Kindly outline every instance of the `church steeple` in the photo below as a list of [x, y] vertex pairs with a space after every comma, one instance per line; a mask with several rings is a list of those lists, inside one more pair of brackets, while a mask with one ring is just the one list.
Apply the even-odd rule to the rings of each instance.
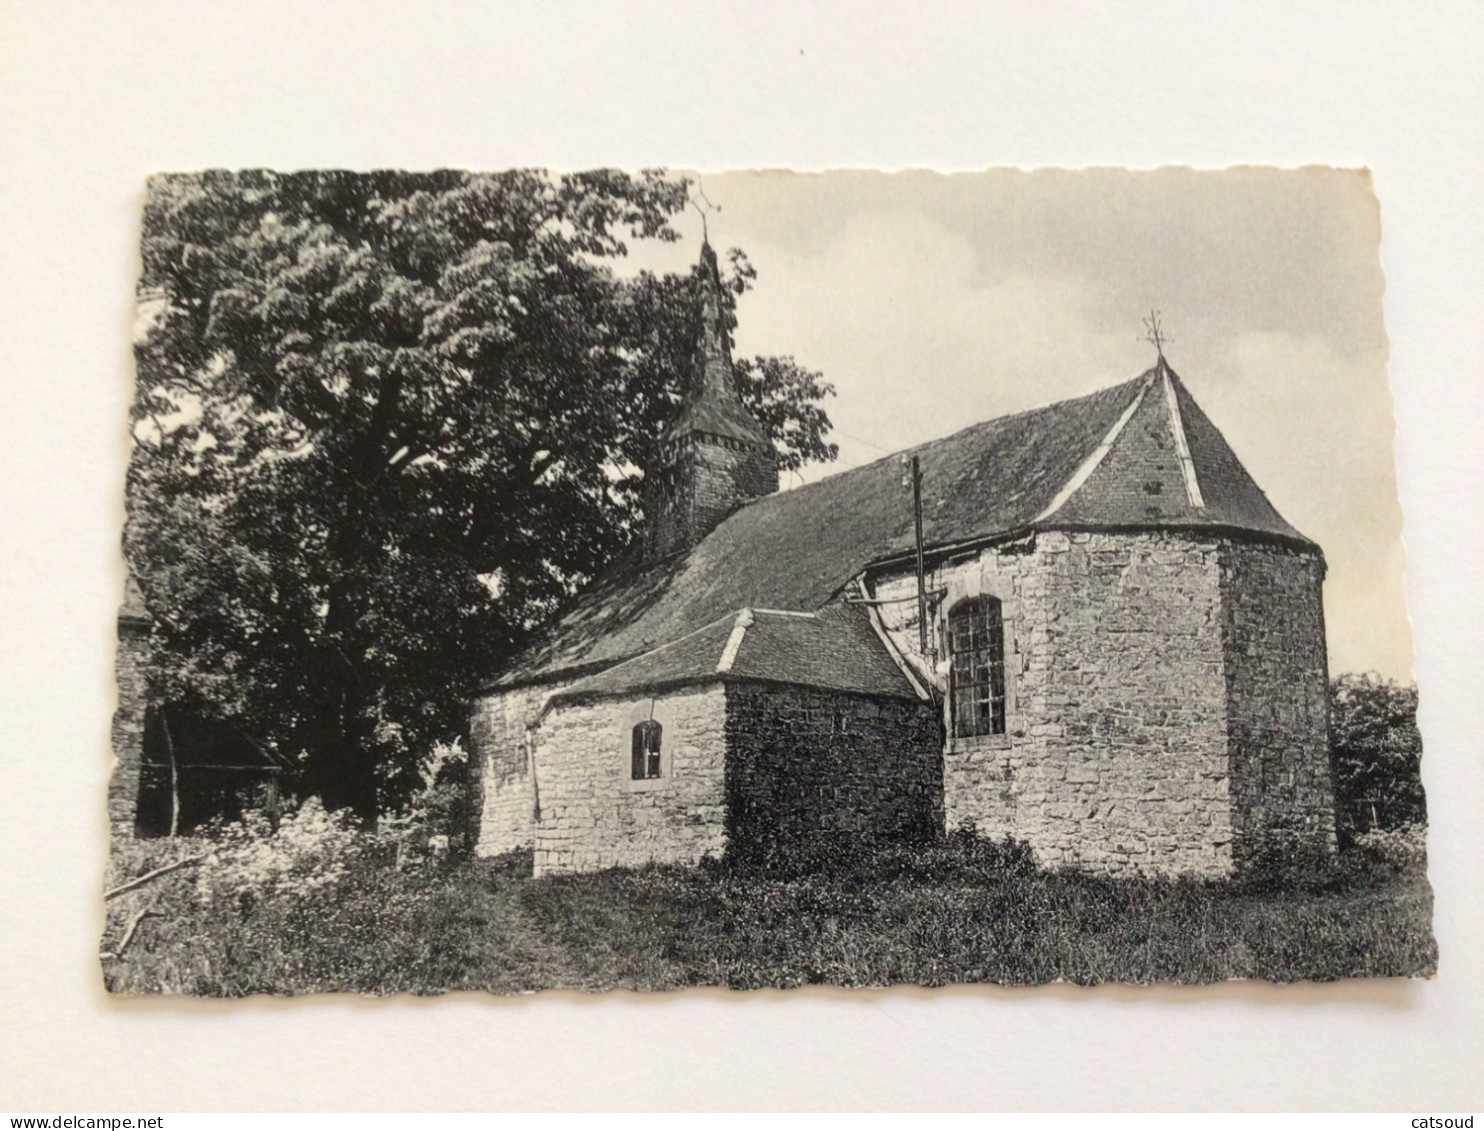
[[665, 435], [665, 443], [695, 431], [738, 440], [745, 443], [768, 446], [768, 441], [760, 426], [743, 405], [737, 395], [731, 357], [729, 336], [722, 308], [722, 288], [716, 254], [707, 241], [702, 243], [700, 263], [701, 275], [696, 340], [686, 386], [686, 396], [677, 419]]
[[717, 258], [709, 243], [703, 241], [700, 259], [700, 289], [694, 345], [685, 384], [685, 396], [679, 414], [662, 439], [659, 456], [646, 497], [646, 557], [659, 558], [693, 546], [743, 503], [778, 490], [778, 476], [774, 450], [761, 426], [741, 402], [736, 389]]

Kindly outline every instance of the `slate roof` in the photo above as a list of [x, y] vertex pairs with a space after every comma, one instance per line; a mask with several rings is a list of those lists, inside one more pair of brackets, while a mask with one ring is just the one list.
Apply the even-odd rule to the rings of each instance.
[[1206, 520], [1211, 523], [1241, 530], [1279, 535], [1317, 549], [1315, 545], [1282, 518], [1242, 464], [1217, 428], [1200, 408], [1178, 378], [1172, 378], [1183, 423], [1198, 475], [1204, 491]]
[[699, 432], [730, 438], [762, 448], [770, 445], [751, 414], [734, 398], [704, 397], [687, 403], [664, 438], [667, 441], [695, 432]]
[[1223, 527], [1305, 543], [1304, 537], [1280, 516], [1177, 376], [1163, 363], [1140, 379], [1148, 382], [1133, 412], [1107, 452], [1079, 488], [1045, 519], [1045, 525], [1065, 528], [1126, 526]]
[[700, 678], [715, 679], [717, 666], [724, 652], [739, 613], [734, 612], [713, 621], [691, 633], [579, 681], [561, 694], [558, 698], [582, 698], [602, 696], [639, 689], [656, 690], [664, 687], [696, 682]]
[[[919, 455], [923, 479], [924, 541], [930, 555], [934, 549], [1050, 529], [1123, 528], [1211, 528], [1316, 548], [1280, 517], [1163, 358], [1155, 368], [1132, 380], [1071, 400], [981, 423], [944, 438], [801, 487], [755, 500], [729, 517], [689, 552], [664, 561], [620, 569], [579, 596], [496, 681], [496, 687], [538, 682], [631, 659], [746, 607], [819, 611], [868, 566], [911, 556], [914, 544], [911, 500], [903, 485], [902, 456]], [[1197, 484], [1200, 506], [1193, 502], [1188, 476]]]
[[697, 431], [736, 440], [765, 449], [771, 449], [770, 442], [754, 418], [741, 403], [736, 392], [728, 332], [721, 311], [721, 284], [716, 256], [708, 241], [701, 248], [701, 298], [687, 394], [680, 414], [665, 435], [666, 441]]
[[717, 681], [767, 681], [916, 701], [918, 694], [884, 648], [863, 608], [836, 602], [813, 614], [745, 608], [712, 622], [686, 636], [581, 680], [552, 697], [553, 702], [648, 692]]

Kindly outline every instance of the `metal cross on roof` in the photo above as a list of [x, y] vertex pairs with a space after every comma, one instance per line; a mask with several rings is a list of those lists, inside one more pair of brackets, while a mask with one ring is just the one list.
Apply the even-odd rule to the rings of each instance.
[[1162, 331], [1159, 312], [1152, 310], [1150, 316], [1142, 320], [1147, 333], [1139, 339], [1155, 345], [1159, 359], [1163, 361], [1163, 345], [1168, 342], [1172, 342], [1173, 338], [1167, 337]]

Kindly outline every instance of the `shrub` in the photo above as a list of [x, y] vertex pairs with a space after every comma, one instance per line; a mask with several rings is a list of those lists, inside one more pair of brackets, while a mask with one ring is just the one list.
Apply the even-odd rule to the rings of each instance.
[[1419, 822], [1388, 829], [1373, 829], [1356, 837], [1352, 851], [1362, 859], [1374, 875], [1417, 873], [1425, 871], [1427, 825]]
[[357, 831], [347, 816], [329, 813], [317, 798], [311, 798], [283, 816], [275, 830], [265, 816], [253, 813], [240, 822], [212, 829], [207, 857], [198, 869], [196, 889], [197, 899], [210, 904], [236, 903], [281, 895], [300, 897], [311, 895], [341, 880], [351, 862], [374, 844], [372, 836]]
[[399, 861], [405, 864], [428, 856], [445, 856], [450, 859], [464, 858], [471, 851], [474, 837], [474, 794], [469, 781], [470, 759], [461, 742], [437, 743], [419, 766], [419, 784], [410, 795], [406, 806], [401, 812], [385, 816], [378, 827], [381, 838], [393, 844]]
[[1393, 829], [1425, 821], [1425, 797], [1420, 776], [1421, 738], [1417, 725], [1417, 691], [1415, 686], [1404, 686], [1371, 673], [1341, 675], [1331, 686], [1331, 737], [1338, 808], [1338, 831], [1343, 844], [1375, 829]]
[[1350, 859], [1334, 852], [1331, 846], [1313, 836], [1294, 835], [1284, 838], [1277, 835], [1240, 863], [1232, 886], [1237, 890], [1249, 892], [1318, 892], [1341, 886], [1349, 880], [1355, 870]]
[[199, 836], [186, 836], [163, 838], [138, 838], [131, 836], [119, 836], [112, 838], [103, 889], [110, 890], [149, 873], [191, 857], [199, 856], [210, 849], [212, 843]]

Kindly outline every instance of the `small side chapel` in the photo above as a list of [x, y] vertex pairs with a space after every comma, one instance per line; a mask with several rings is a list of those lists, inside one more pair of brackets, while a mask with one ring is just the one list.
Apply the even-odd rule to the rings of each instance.
[[[662, 443], [664, 469], [648, 488], [642, 551], [581, 594], [473, 702], [470, 734], [480, 790], [480, 854], [533, 849], [536, 874], [779, 851], [819, 838], [930, 838], [961, 827], [1027, 841], [1042, 863], [1113, 873], [1224, 877], [1264, 853], [1335, 846], [1334, 801], [1328, 750], [1322, 551], [1278, 514], [1163, 357], [1138, 378], [1083, 397], [986, 422], [895, 456], [780, 494], [772, 446], [736, 394], [715, 255], [708, 244], [687, 402]], [[907, 457], [921, 465], [921, 541], [902, 474]]]

